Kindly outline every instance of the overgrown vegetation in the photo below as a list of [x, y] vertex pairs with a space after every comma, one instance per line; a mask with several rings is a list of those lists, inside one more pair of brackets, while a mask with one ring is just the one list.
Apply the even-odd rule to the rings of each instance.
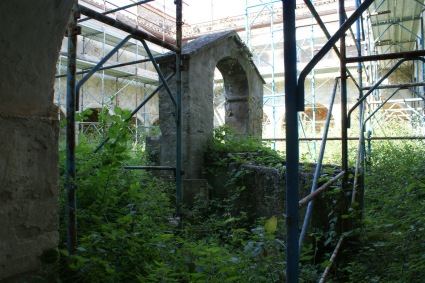
[[[66, 282], [280, 282], [284, 279], [284, 250], [282, 226], [277, 223], [276, 217], [270, 220], [261, 219], [255, 224], [247, 225], [243, 211], [235, 211], [232, 200], [237, 197], [236, 191], [230, 200], [213, 201], [207, 206], [202, 203], [187, 211], [180, 228], [176, 222], [181, 221], [173, 216], [175, 210], [173, 185], [156, 178], [146, 172], [125, 171], [121, 166], [132, 164], [143, 164], [145, 158], [143, 153], [129, 154], [131, 147], [128, 123], [121, 122], [129, 116], [129, 112], [116, 108], [114, 116], [102, 115], [101, 119], [105, 125], [113, 122], [108, 130], [109, 141], [101, 151], [93, 153], [94, 146], [81, 137], [77, 150], [78, 216], [79, 247], [75, 254], [71, 255], [66, 251], [66, 230], [65, 219], [61, 219], [61, 242], [62, 266], [61, 281]], [[255, 146], [253, 142], [247, 140], [246, 144], [252, 144], [246, 150], [259, 152], [269, 149]], [[220, 147], [232, 146], [233, 139], [226, 138], [226, 144]], [[64, 198], [61, 199], [62, 216], [65, 215]]]
[[357, 231], [359, 238], [350, 251], [351, 262], [343, 268], [349, 273], [350, 282], [424, 282], [423, 272], [425, 265], [425, 173], [424, 165], [425, 151], [422, 141], [386, 141], [379, 143], [374, 141], [371, 169], [366, 175], [365, 210], [364, 214], [363, 227]]
[[[144, 171], [132, 171], [121, 169], [125, 165], [141, 165], [147, 162], [144, 152], [132, 144], [127, 123], [121, 122], [128, 117], [129, 112], [116, 108], [113, 117], [103, 113], [100, 117], [110, 141], [97, 154], [93, 153], [95, 145], [81, 137], [77, 150], [78, 248], [75, 254], [70, 255], [66, 250], [65, 200], [61, 197], [61, 266], [60, 281], [65, 282], [285, 282], [285, 230], [283, 217], [260, 218], [253, 222], [247, 220], [247, 208], [235, 206], [245, 187], [237, 181], [244, 175], [244, 170], [234, 170], [229, 177], [229, 197], [222, 199], [211, 199], [207, 206], [202, 199], [192, 207], [183, 208], [183, 215], [181, 219], [175, 217], [174, 184], [163, 181]], [[422, 164], [425, 154], [421, 143], [384, 144], [374, 148], [372, 171], [368, 174], [363, 226], [356, 231], [356, 242], [350, 242], [352, 248], [343, 250], [349, 261], [336, 267], [335, 272], [343, 274], [332, 278], [344, 278], [342, 282], [422, 282], [421, 272], [425, 267], [424, 239], [425, 235], [425, 177]], [[239, 134], [226, 127], [215, 129], [215, 140], [207, 152], [208, 165], [205, 169], [206, 173], [214, 173], [231, 162], [246, 162], [278, 168], [284, 166], [280, 155], [258, 139]], [[313, 231], [311, 243], [307, 244], [301, 256], [300, 282], [317, 282], [329, 255], [318, 251], [317, 241], [333, 243], [336, 236], [329, 231]], [[328, 198], [338, 193], [338, 187], [326, 194]], [[337, 212], [328, 217], [335, 220]]]
[[206, 160], [208, 165], [206, 169], [207, 170], [219, 167], [227, 166], [229, 162], [236, 161], [241, 163], [244, 162], [250, 162], [259, 165], [274, 167], [281, 165], [283, 160], [282, 156], [276, 151], [271, 149], [270, 145], [267, 143], [262, 141], [260, 137], [252, 136], [239, 133], [228, 126], [220, 126], [214, 129], [214, 139], [212, 144], [208, 149], [206, 153]]

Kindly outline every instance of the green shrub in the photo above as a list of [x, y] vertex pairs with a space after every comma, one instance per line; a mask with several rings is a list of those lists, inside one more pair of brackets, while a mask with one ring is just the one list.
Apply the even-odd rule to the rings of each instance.
[[425, 236], [425, 172], [423, 168], [423, 164], [425, 157], [425, 151], [422, 141], [383, 141], [381, 142], [373, 142], [372, 163], [370, 171], [366, 177], [365, 207], [363, 228], [358, 233], [360, 242], [355, 245], [359, 249], [347, 269], [351, 282], [423, 282], [422, 274], [425, 267], [425, 248], [423, 240]]

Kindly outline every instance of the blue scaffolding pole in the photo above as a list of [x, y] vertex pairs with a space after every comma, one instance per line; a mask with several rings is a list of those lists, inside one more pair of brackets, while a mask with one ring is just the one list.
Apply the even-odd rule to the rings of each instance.
[[286, 225], [287, 229], [286, 240], [287, 247], [286, 254], [286, 282], [291, 283], [298, 282], [299, 272], [299, 246], [298, 239], [299, 235], [298, 228], [298, 203], [299, 199], [298, 192], [298, 188], [299, 182], [298, 178], [299, 168], [299, 151], [298, 130], [297, 95], [296, 91], [297, 87], [296, 33], [295, 16], [295, 0], [282, 0], [283, 6], [284, 29], [283, 33], [284, 37], [284, 57], [285, 79], [285, 106], [286, 128], [286, 209]]

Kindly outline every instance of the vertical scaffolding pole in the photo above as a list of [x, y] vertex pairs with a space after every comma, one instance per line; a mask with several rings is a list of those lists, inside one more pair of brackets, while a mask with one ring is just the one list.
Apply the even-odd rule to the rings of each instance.
[[67, 111], [66, 120], [66, 170], [65, 174], [66, 196], [66, 207], [67, 229], [67, 248], [70, 253], [74, 253], [77, 246], [77, 236], [76, 232], [77, 228], [76, 209], [76, 185], [75, 181], [76, 173], [76, 160], [75, 156], [76, 136], [75, 122], [76, 102], [76, 61], [77, 36], [78, 32], [77, 21], [79, 14], [76, 2], [73, 7], [67, 29], [68, 41], [68, 52], [67, 75], [67, 92], [66, 107]]
[[[273, 117], [273, 138], [276, 138], [276, 105], [277, 105], [275, 87], [275, 55], [274, 28], [274, 20], [273, 5], [270, 7], [272, 7], [270, 12], [271, 20], [270, 26], [271, 40], [271, 58], [272, 62], [271, 65], [272, 69], [271, 76], [272, 80], [271, 85], [271, 91], [273, 98], [272, 97], [273, 103], [273, 111], [272, 109]], [[276, 141], [274, 141], [273, 144], [273, 149], [276, 150]], [[264, 101], [263, 104], [264, 106]]]
[[182, 35], [182, 0], [175, 0], [176, 8], [176, 43], [178, 50], [176, 53], [176, 208], [176, 213], [177, 217], [180, 217], [181, 208], [182, 190], [182, 176], [181, 172], [182, 158], [182, 133], [181, 110], [181, 57]]
[[[356, 161], [356, 171], [355, 178], [352, 195], [352, 203], [359, 200], [363, 200], [362, 193], [363, 195], [364, 177], [364, 154], [365, 150], [364, 135], [364, 128], [363, 124], [364, 116], [364, 104], [362, 103], [359, 107], [360, 116], [359, 118], [360, 126], [359, 124], [360, 132], [360, 137], [358, 145], [358, 151]], [[358, 17], [360, 18], [356, 22], [356, 41], [358, 53], [358, 57], [362, 57], [361, 44], [361, 28], [360, 30], [361, 22], [362, 17]], [[362, 62], [358, 62], [357, 68], [359, 77], [358, 76], [359, 92], [359, 99], [361, 99], [363, 95]], [[356, 0], [356, 10], [360, 5], [360, 0]], [[363, 208], [363, 204], [361, 204], [360, 209], [360, 214]], [[358, 194], [362, 194], [358, 197], [356, 195]]]
[[[358, 58], [362, 56], [361, 35], [361, 25], [362, 17], [360, 16], [358, 20], [356, 22], [356, 41], [358, 54]], [[363, 73], [362, 62], [358, 62], [357, 67], [358, 75], [359, 95], [359, 99], [361, 99], [363, 95], [363, 89], [362, 91], [363, 85], [363, 79], [362, 77]], [[360, 108], [360, 128], [362, 128], [363, 121], [364, 117], [364, 104], [361, 104], [359, 110]], [[359, 2], [362, 0], [356, 0], [355, 5], [356, 3], [356, 9], [358, 9], [361, 3]]]
[[[343, 33], [340, 39], [340, 54], [341, 52], [340, 61], [341, 85], [341, 134], [342, 142], [341, 140], [342, 161], [341, 159], [342, 167], [342, 171], [346, 172], [343, 178], [342, 187], [344, 192], [346, 191], [348, 178], [348, 142], [347, 113], [347, 79], [346, 64], [345, 60], [346, 56], [346, 48], [345, 33]], [[344, 0], [339, 0], [339, 21], [341, 27], [345, 22], [345, 9]]]
[[297, 95], [296, 91], [297, 87], [296, 35], [295, 16], [295, 0], [282, 0], [283, 6], [284, 30], [284, 58], [285, 80], [285, 105], [286, 127], [286, 215], [286, 224], [287, 230], [286, 241], [287, 245], [286, 256], [287, 265], [286, 266], [286, 283], [293, 283], [298, 282], [299, 270], [298, 215], [298, 195], [299, 153], [297, 107]]
[[250, 47], [250, 41], [249, 43], [250, 35], [249, 21], [249, 17], [248, 8], [249, 10], [248, 0], [246, 0], [245, 3], [245, 18], [246, 22], [245, 37], [245, 42], [246, 46]]
[[[106, 71], [102, 70], [101, 77], [101, 93], [102, 97], [101, 100], [101, 108], [103, 109], [105, 106], [105, 72]], [[102, 60], [105, 56], [106, 52], [105, 48], [106, 42], [106, 33], [104, 25], [102, 24], [103, 35], [102, 44]], [[106, 9], [106, 4], [105, 7]]]
[[[423, 16], [421, 16], [420, 23], [420, 46], [421, 50], [423, 50], [425, 49], [424, 38], [424, 23]], [[425, 66], [424, 62], [421, 62], [421, 80], [419, 81], [425, 81]], [[421, 94], [424, 95], [425, 95], [425, 85], [424, 87], [423, 85]]]
[[[135, 104], [137, 107], [138, 103], [138, 91], [136, 91], [140, 88], [138, 86], [140, 83], [138, 75], [138, 63], [136, 63], [135, 68], [135, 84], [136, 88], [135, 97]], [[139, 144], [139, 128], [137, 114], [136, 112], [135, 117], [135, 140], [136, 144]], [[135, 57], [136, 61], [139, 60], [139, 51], [138, 49], [139, 41], [136, 41], [136, 55]]]
[[[57, 97], [58, 115], [58, 119], [60, 122], [61, 118], [61, 105], [62, 101], [61, 100], [61, 89], [62, 91], [61, 82], [61, 77], [59, 77], [57, 82], [58, 86], [57, 93]], [[61, 55], [59, 55], [58, 66], [58, 75], [61, 75], [62, 59]]]
[[[312, 74], [311, 84], [312, 94], [312, 137], [316, 137], [316, 103], [315, 82], [315, 70], [313, 67]], [[314, 55], [314, 37], [314, 18], [311, 12], [310, 16], [311, 24], [311, 36], [310, 40], [311, 56], [313, 59]], [[313, 162], [316, 162], [317, 146], [317, 145], [316, 141], [313, 141], [313, 153], [314, 159], [313, 157]]]

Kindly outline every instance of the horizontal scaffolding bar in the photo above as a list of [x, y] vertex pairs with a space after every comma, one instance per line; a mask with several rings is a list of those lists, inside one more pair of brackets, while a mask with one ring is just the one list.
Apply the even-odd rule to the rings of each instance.
[[405, 108], [397, 108], [385, 109], [382, 111], [392, 112], [409, 111], [419, 111], [423, 109], [422, 107], [415, 108], [413, 107], [407, 107]]
[[176, 169], [176, 167], [168, 166], [124, 166], [121, 168], [131, 170], [164, 170], [175, 171]]
[[349, 57], [345, 58], [346, 63], [349, 63], [364, 62], [382, 60], [399, 59], [404, 58], [409, 59], [413, 59], [417, 57], [424, 56], [425, 56], [425, 50], [416, 50], [418, 51], [414, 51], [395, 53], [374, 55], [372, 55], [357, 57]]
[[311, 201], [321, 193], [328, 188], [334, 183], [342, 177], [343, 177], [346, 172], [344, 171], [340, 172], [340, 173], [330, 180], [310, 194], [305, 197], [301, 200], [299, 202], [299, 208], [303, 207]]
[[[148, 58], [142, 59], [129, 62], [102, 67], [96, 70], [99, 71], [111, 69], [122, 67], [126, 66], [133, 65], [140, 63], [151, 62], [151, 59]], [[83, 70], [76, 73], [78, 75], [87, 73], [91, 71], [91, 69], [85, 69], [87, 70]], [[154, 60], [159, 60], [162, 58], [168, 58], [169, 56], [162, 55], [154, 57], [156, 59]], [[62, 75], [58, 75], [54, 77], [56, 78], [66, 77], [66, 74]]]
[[[393, 137], [374, 137], [366, 138], [366, 140], [424, 140], [425, 136], [404, 136], [406, 137], [399, 136], [395, 136]], [[323, 139], [321, 138], [311, 138], [305, 137], [307, 138], [299, 138], [299, 141], [320, 141]], [[286, 141], [286, 138], [264, 138], [266, 139], [262, 139], [262, 141]], [[339, 137], [330, 137], [326, 139], [328, 140], [326, 141], [340, 141], [343, 139]], [[359, 137], [349, 137], [346, 139], [351, 140], [358, 140], [361, 138]]]
[[78, 8], [81, 13], [98, 21], [116, 28], [128, 33], [144, 39], [150, 42], [174, 52], [178, 52], [181, 50], [178, 47], [161, 40], [160, 39], [149, 34], [145, 32], [116, 20], [105, 15], [103, 15], [93, 10], [78, 4]]
[[[424, 100], [421, 98], [408, 98], [406, 99], [395, 99], [387, 101], [387, 103], [396, 103], [413, 102], [419, 102]], [[368, 102], [368, 104], [380, 104], [384, 101], [370, 101], [372, 102]]]
[[398, 19], [392, 20], [374, 21], [376, 22], [371, 21], [371, 25], [372, 27], [376, 26], [385, 25], [398, 24], [404, 22], [420, 20], [421, 18], [421, 16], [417, 16], [413, 17], [399, 18]]
[[264, 95], [263, 98], [280, 98], [285, 96], [285, 94], [277, 94], [273, 95]]
[[[381, 85], [374, 88], [376, 89], [386, 89], [395, 88], [406, 89], [410, 87], [423, 86], [425, 86], [425, 82], [418, 82], [414, 83], [406, 83], [402, 84], [386, 85]], [[362, 88], [364, 90], [368, 90], [372, 88], [372, 86], [367, 86]], [[421, 98], [420, 100], [422, 100]]]

